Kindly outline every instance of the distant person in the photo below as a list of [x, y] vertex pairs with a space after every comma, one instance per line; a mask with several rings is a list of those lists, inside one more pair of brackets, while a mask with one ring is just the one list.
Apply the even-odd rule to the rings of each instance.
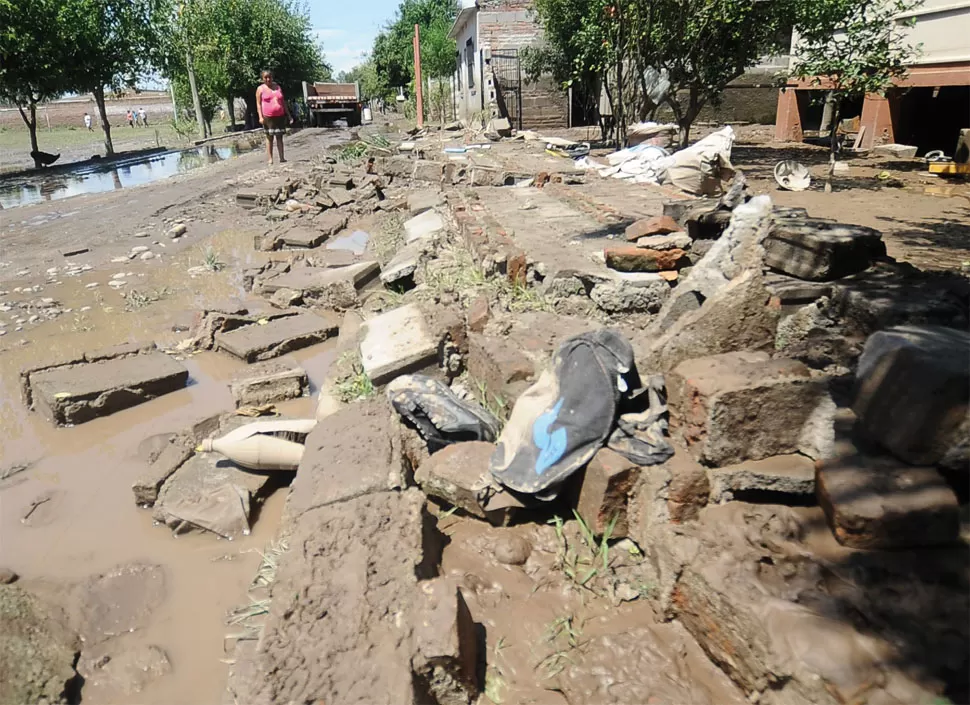
[[144, 127], [148, 127], [148, 119], [146, 110], [143, 108], [139, 108], [138, 114], [140, 122]]
[[126, 114], [126, 119], [128, 124], [130, 128], [134, 129], [134, 117], [133, 110], [129, 109]]
[[90, 114], [84, 112], [83, 119], [83, 123], [85, 127], [88, 131], [93, 131], [92, 122], [92, 118]]
[[273, 73], [269, 70], [264, 70], [261, 75], [263, 83], [256, 89], [256, 99], [259, 122], [263, 127], [267, 140], [267, 158], [269, 166], [273, 164], [273, 143], [275, 139], [280, 163], [285, 163], [283, 139], [287, 125], [292, 123], [292, 117], [281, 88], [274, 80]]

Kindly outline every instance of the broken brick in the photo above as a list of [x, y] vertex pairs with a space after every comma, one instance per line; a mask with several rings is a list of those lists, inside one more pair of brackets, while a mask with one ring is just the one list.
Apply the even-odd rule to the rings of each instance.
[[576, 510], [594, 534], [603, 536], [612, 521], [612, 537], [618, 538], [627, 536], [629, 532], [628, 507], [630, 495], [638, 478], [639, 468], [623, 456], [607, 448], [600, 448], [587, 465], [579, 485], [576, 500]]

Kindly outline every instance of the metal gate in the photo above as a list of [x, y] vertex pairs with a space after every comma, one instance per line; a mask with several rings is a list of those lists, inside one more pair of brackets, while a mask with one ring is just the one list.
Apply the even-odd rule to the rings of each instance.
[[502, 115], [508, 118], [511, 126], [516, 129], [522, 129], [522, 87], [520, 62], [517, 49], [491, 51], [491, 63], [496, 91], [496, 101]]

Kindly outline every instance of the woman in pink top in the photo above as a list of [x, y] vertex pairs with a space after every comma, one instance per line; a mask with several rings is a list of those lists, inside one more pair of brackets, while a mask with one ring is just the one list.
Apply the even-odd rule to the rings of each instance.
[[280, 86], [274, 82], [272, 71], [264, 70], [261, 75], [263, 83], [256, 89], [256, 99], [259, 122], [263, 126], [267, 139], [267, 157], [269, 165], [273, 165], [273, 142], [275, 137], [280, 164], [285, 162], [284, 154], [283, 137], [286, 127], [292, 120]]

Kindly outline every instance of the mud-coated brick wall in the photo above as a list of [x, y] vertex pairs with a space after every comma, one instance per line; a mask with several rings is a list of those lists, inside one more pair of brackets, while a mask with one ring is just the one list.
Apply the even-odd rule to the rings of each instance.
[[568, 103], [568, 93], [563, 89], [549, 76], [543, 76], [537, 82], [527, 83], [523, 78], [522, 87], [522, 125], [523, 129], [563, 128], [568, 127], [569, 108]]

